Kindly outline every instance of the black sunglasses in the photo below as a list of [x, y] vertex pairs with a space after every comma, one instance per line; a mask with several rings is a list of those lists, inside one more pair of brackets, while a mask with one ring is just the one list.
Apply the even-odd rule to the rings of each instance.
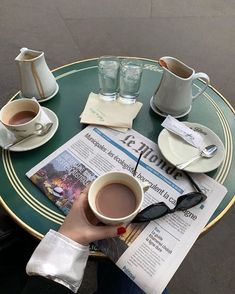
[[191, 183], [197, 191], [188, 193], [179, 197], [177, 200], [176, 206], [172, 209], [169, 208], [164, 202], [160, 202], [155, 204], [153, 204], [147, 207], [138, 213], [136, 217], [132, 220], [132, 223], [138, 223], [145, 222], [157, 219], [169, 213], [172, 213], [176, 211], [183, 211], [193, 207], [206, 200], [207, 196], [203, 194], [201, 190], [188, 173], [184, 172], [187, 177], [190, 181]]

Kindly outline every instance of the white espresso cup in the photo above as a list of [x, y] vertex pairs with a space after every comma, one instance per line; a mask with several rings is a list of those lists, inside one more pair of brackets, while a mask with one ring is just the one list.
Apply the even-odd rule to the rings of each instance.
[[25, 98], [21, 98], [13, 101], [8, 102], [0, 111], [0, 120], [3, 125], [17, 137], [26, 137], [34, 132], [39, 128], [41, 128], [40, 120], [41, 118], [41, 106], [36, 100], [32, 99]]
[[[127, 225], [137, 215], [141, 208], [143, 203], [144, 197], [144, 192], [148, 191], [149, 185], [144, 183], [140, 183], [136, 178], [129, 174], [124, 172], [116, 171], [112, 171], [100, 176], [92, 183], [88, 193], [88, 199], [89, 205], [91, 209], [95, 215], [102, 223], [110, 225], [118, 225], [122, 224]], [[132, 199], [130, 199], [134, 197], [134, 203]], [[106, 213], [108, 209], [109, 213]]]

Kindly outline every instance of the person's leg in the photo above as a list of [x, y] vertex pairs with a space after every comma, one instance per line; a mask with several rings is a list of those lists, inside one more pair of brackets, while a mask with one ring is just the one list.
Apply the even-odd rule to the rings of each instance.
[[[138, 287], [132, 280], [112, 262], [108, 260], [109, 261], [103, 261], [98, 263], [97, 274], [97, 289], [96, 294], [144, 294], [145, 292]], [[168, 294], [168, 293], [165, 289], [162, 294]]]
[[26, 264], [33, 251], [37, 245], [39, 241], [37, 240], [15, 224], [0, 207], [0, 294], [7, 294], [12, 293], [16, 294], [21, 293], [26, 281], [28, 277], [25, 270]]
[[135, 283], [130, 280], [128, 276], [121, 271], [113, 262], [109, 261], [103, 261], [105, 262], [100, 262], [98, 263], [97, 274], [97, 294], [131, 294], [129, 293], [138, 294], [144, 294], [144, 293]]

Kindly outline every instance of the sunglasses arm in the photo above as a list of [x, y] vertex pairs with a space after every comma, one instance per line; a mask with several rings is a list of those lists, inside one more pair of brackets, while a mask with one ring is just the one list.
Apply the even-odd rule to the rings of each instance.
[[189, 180], [193, 186], [197, 191], [202, 193], [202, 190], [200, 188], [190, 175], [185, 171], [184, 172], [184, 173]]

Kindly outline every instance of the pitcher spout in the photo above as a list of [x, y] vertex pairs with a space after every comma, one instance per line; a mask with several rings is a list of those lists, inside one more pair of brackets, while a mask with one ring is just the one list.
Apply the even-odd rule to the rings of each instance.
[[187, 80], [190, 79], [195, 72], [193, 68], [190, 67], [184, 63], [174, 57], [166, 56], [160, 59], [159, 63], [165, 64], [165, 66], [163, 66], [164, 71], [168, 72], [168, 73], [177, 77], [183, 80]]
[[27, 47], [24, 47], [20, 49], [20, 53], [19, 54], [15, 59], [16, 62], [29, 62], [37, 59], [43, 56], [44, 54], [44, 52], [40, 51], [38, 51], [26, 48]]

